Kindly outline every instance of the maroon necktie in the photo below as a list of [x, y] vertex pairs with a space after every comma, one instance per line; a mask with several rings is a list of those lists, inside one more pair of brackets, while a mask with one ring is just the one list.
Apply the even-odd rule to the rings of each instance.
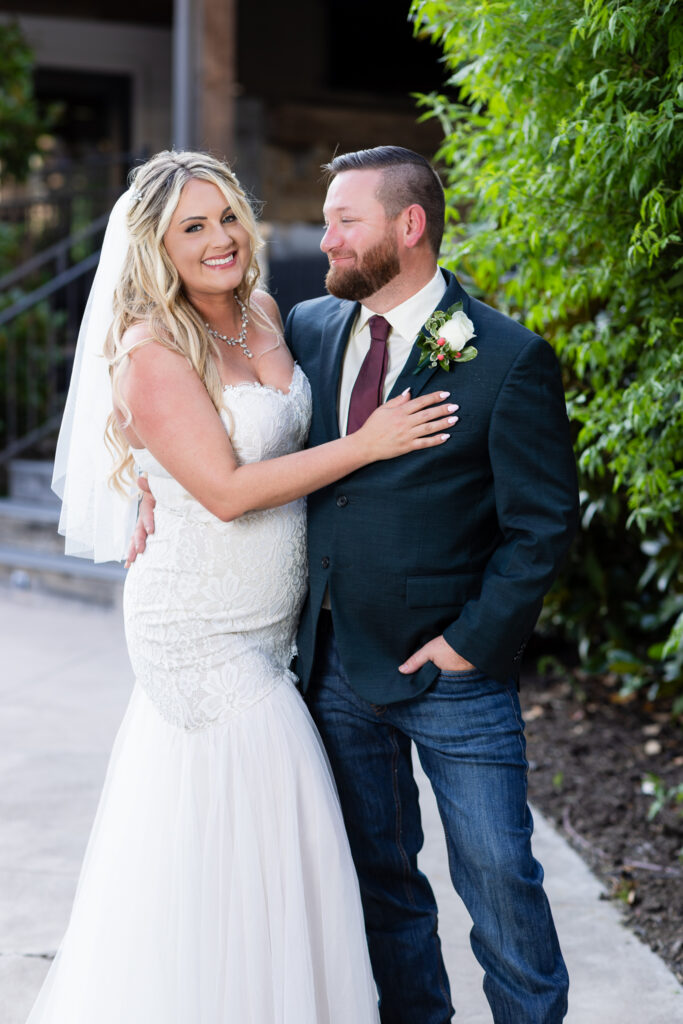
[[388, 362], [387, 338], [390, 328], [388, 321], [382, 315], [374, 315], [369, 320], [371, 339], [370, 347], [362, 364], [352, 390], [350, 401], [347, 425], [347, 434], [353, 433], [361, 427], [370, 415], [383, 402], [383, 388]]

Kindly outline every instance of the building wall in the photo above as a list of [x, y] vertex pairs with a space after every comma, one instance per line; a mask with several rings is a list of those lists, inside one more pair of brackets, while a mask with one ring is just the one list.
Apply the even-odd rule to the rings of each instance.
[[[234, 53], [226, 54], [222, 43], [207, 62], [206, 14], [226, 13], [227, 0], [187, 0], [194, 19], [190, 75], [191, 123], [197, 137], [189, 144], [203, 146], [209, 136], [203, 131], [208, 112], [217, 126], [211, 135], [211, 150], [230, 161], [247, 190], [264, 203], [263, 218], [283, 224], [319, 224], [323, 191], [320, 168], [336, 152], [389, 143], [405, 145], [430, 157], [439, 145], [440, 131], [436, 120], [419, 124], [411, 90], [435, 88], [442, 75], [436, 50], [412, 39], [406, 10], [396, 10], [395, 0], [299, 0], [292, 6], [277, 0], [231, 0], [231, 16], [236, 20]], [[140, 23], [111, 20], [113, 5], [98, 3], [98, 16], [91, 19], [68, 16], [69, 10], [81, 10], [74, 0], [63, 0], [64, 16], [15, 15], [36, 55], [38, 68], [127, 75], [131, 83], [131, 150], [152, 153], [172, 145], [172, 26], [144, 24], [151, 0], [140, 0]], [[201, 87], [218, 59], [217, 77], [208, 94]], [[0, 19], [20, 0], [0, 0]], [[39, 0], [26, 0], [30, 10]], [[229, 106], [230, 117], [220, 117]]]
[[132, 86], [132, 105], [131, 146], [134, 152], [148, 151], [152, 153], [168, 147], [171, 141], [171, 29], [64, 17], [23, 16], [18, 14], [12, 18], [17, 20], [27, 40], [33, 49], [38, 67], [92, 72], [124, 74], [130, 77]]

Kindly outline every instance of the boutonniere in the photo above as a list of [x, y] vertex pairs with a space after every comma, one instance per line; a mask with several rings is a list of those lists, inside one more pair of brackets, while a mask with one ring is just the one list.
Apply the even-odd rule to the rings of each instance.
[[414, 374], [419, 373], [428, 363], [431, 370], [437, 366], [446, 371], [450, 371], [451, 363], [472, 361], [478, 354], [477, 348], [466, 343], [475, 336], [474, 325], [462, 310], [462, 302], [457, 302], [446, 311], [436, 310], [426, 322], [424, 331], [419, 334], [416, 342], [422, 353]]

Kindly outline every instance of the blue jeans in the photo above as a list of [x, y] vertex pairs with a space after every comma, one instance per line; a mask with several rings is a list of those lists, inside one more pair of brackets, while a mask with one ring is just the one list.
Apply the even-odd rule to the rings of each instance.
[[547, 898], [542, 887], [543, 870], [531, 854], [532, 821], [527, 801], [524, 727], [514, 683], [504, 686], [479, 673], [443, 673], [429, 691], [412, 701], [383, 706], [372, 705], [353, 692], [344, 673], [328, 614], [323, 613], [314, 673], [307, 699], [333, 767], [361, 888], [371, 960], [379, 991], [382, 1024], [448, 1024], [454, 1012], [437, 930], [437, 907], [429, 882], [416, 866], [423, 841], [417, 787], [412, 774], [411, 741], [434, 790], [446, 837], [452, 883], [472, 916], [471, 948], [485, 972], [484, 989], [496, 1024], [560, 1024], [566, 1013], [568, 980]]

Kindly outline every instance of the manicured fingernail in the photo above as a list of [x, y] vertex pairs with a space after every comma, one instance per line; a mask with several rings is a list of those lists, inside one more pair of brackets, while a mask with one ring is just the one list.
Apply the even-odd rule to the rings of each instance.
[[438, 396], [442, 399], [449, 397], [450, 393], [451, 392], [441, 392]]
[[445, 440], [449, 439], [451, 435], [449, 434], [442, 434], [441, 436], [441, 440], [445, 441]]
[[452, 416], [447, 418], [450, 425], [455, 424], [458, 420], [460, 418], [456, 416]]
[[447, 408], [450, 413], [456, 412], [459, 408], [459, 404], [449, 404]]
[[407, 387], [402, 393], [402, 395], [405, 395], [410, 393], [410, 387]]

